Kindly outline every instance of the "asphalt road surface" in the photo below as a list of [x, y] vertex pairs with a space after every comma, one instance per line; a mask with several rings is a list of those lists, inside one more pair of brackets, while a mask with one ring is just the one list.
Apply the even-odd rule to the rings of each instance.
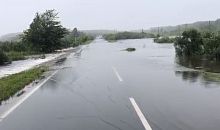
[[[220, 130], [220, 86], [218, 82], [207, 80], [203, 77], [199, 77], [200, 74], [189, 70], [175, 63], [175, 52], [172, 44], [157, 44], [152, 42], [152, 39], [130, 40], [119, 41], [115, 43], [109, 43], [101, 39], [96, 39], [94, 42], [81, 48], [75, 54], [71, 54], [61, 66], [63, 69], [60, 70], [53, 76], [40, 88], [4, 119], [0, 124], [0, 130], [152, 130]], [[137, 51], [131, 52], [123, 51], [129, 47], [134, 47]]]

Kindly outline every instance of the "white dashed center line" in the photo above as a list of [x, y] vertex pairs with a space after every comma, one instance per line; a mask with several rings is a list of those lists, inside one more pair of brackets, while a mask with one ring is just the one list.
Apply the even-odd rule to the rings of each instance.
[[116, 68], [114, 67], [112, 67], [113, 70], [119, 81], [122, 82], [123, 80], [119, 74]]
[[141, 111], [136, 102], [134, 99], [135, 98], [129, 98], [131, 103], [132, 103], [133, 106], [135, 110], [143, 125], [145, 129], [146, 130], [152, 130], [152, 129], [149, 124], [148, 122]]

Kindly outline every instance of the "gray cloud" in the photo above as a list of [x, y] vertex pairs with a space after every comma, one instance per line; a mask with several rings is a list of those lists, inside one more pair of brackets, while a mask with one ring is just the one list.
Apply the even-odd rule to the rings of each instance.
[[59, 12], [60, 20], [64, 26], [70, 28], [77, 27], [80, 29], [109, 29], [128, 30], [133, 29], [148, 28], [153, 26], [166, 25], [173, 25], [203, 20], [213, 20], [219, 18], [220, 7], [219, 9], [220, 3], [218, 0], [175, 0], [55, 0], [9, 0], [5, 1], [2, 1], [0, 5], [0, 16], [1, 20], [0, 29], [0, 35], [12, 32], [20, 32], [27, 28], [32, 20], [36, 12], [40, 11], [41, 12], [47, 9], [55, 9]]

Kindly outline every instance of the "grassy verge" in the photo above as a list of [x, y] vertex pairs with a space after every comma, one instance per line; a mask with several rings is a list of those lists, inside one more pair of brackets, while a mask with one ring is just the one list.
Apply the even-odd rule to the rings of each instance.
[[46, 67], [39, 67], [41, 68], [36, 68], [26, 71], [16, 74], [11, 75], [7, 77], [3, 78], [0, 79], [0, 105], [1, 103], [1, 102], [6, 100], [8, 99], [22, 89], [27, 85], [29, 84], [40, 77], [47, 69]]

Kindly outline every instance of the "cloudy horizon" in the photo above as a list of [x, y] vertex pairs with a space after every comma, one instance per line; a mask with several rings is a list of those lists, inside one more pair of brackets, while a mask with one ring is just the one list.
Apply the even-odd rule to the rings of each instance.
[[82, 30], [102, 29], [123, 30], [147, 29], [151, 27], [173, 25], [188, 23], [192, 23], [198, 21], [215, 20], [219, 18], [219, 14], [220, 8], [219, 9], [220, 2], [216, 0], [196, 0], [192, 1], [188, 0], [183, 1], [169, 0], [119, 0], [121, 1], [113, 0], [60, 0], [55, 2], [52, 0], [31, 0], [22, 0], [16, 1], [12, 0], [9, 0], [1, 2], [0, 9], [1, 13], [0, 14], [1, 20], [0, 29], [0, 35], [11, 33], [21, 32], [26, 29], [27, 29], [29, 25], [34, 17], [36, 12], [43, 12], [49, 9], [55, 9], [59, 14], [60, 20], [63, 25], [68, 28], [72, 28], [76, 27]]

